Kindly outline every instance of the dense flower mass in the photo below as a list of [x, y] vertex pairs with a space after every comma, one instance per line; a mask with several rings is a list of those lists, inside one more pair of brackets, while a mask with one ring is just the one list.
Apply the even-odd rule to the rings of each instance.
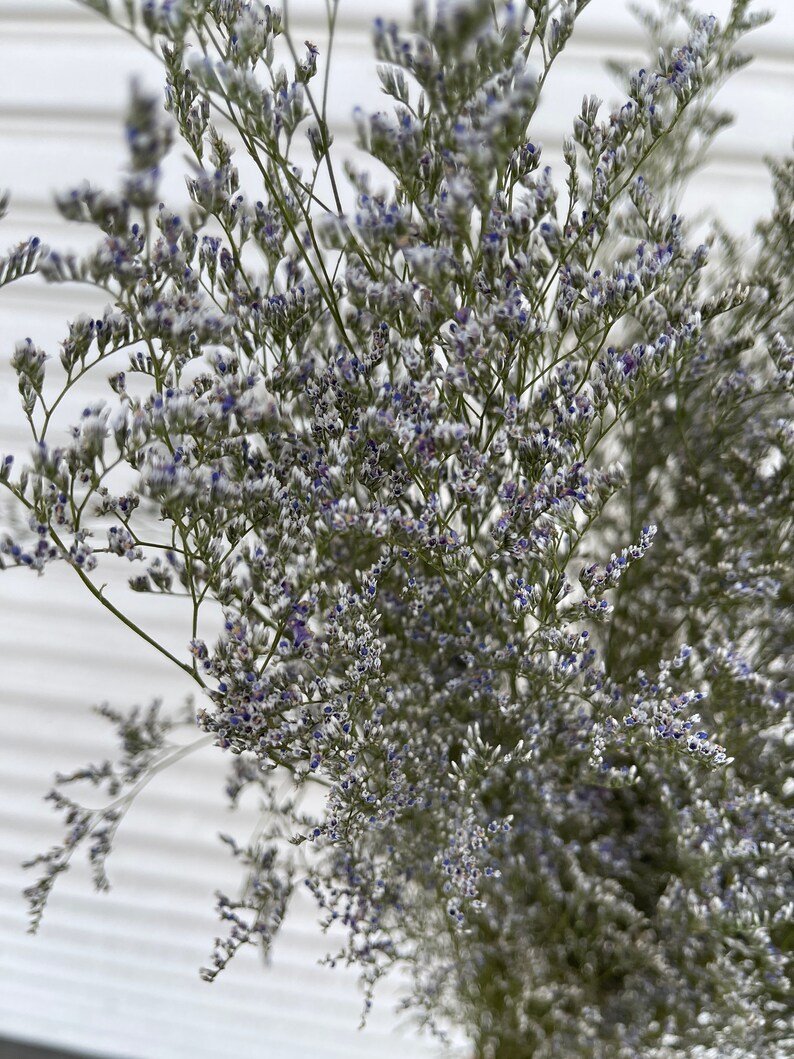
[[[345, 213], [314, 43], [299, 51], [276, 9], [246, 0], [83, 1], [164, 58], [165, 111], [136, 87], [128, 110], [128, 166], [117, 193], [85, 184], [58, 199], [63, 215], [98, 228], [97, 249], [80, 258], [29, 242], [0, 262], [0, 285], [36, 270], [53, 283], [78, 280], [108, 293], [103, 317], [74, 319], [62, 344], [55, 391], [51, 356], [24, 338], [11, 357], [36, 448], [20, 474], [5, 456], [0, 481], [29, 515], [30, 534], [0, 540], [0, 566], [37, 569], [65, 560], [95, 597], [192, 678], [200, 690], [196, 726], [230, 758], [229, 799], [256, 788], [266, 823], [247, 847], [225, 838], [248, 880], [238, 897], [219, 896], [218, 913], [229, 929], [202, 974], [212, 980], [243, 943], [272, 944], [298, 882], [315, 897], [323, 922], [346, 929], [342, 958], [358, 962], [368, 991], [395, 962], [414, 971], [414, 992], [406, 999], [435, 1030], [456, 1023], [470, 1035], [477, 1059], [789, 1055], [793, 1046], [794, 947], [792, 585], [794, 165], [774, 167], [776, 205], [753, 257], [713, 233], [696, 240], [673, 202], [690, 170], [693, 137], [705, 145], [722, 123], [710, 106], [717, 87], [742, 61], [735, 44], [763, 19], [737, 0], [724, 24], [670, 0], [663, 15], [687, 14], [683, 40], [625, 77], [625, 102], [602, 118], [600, 100], [586, 97], [563, 144], [564, 180], [547, 165], [532, 130], [546, 80], [588, 0], [440, 3], [434, 16], [419, 3], [409, 32], [377, 18], [373, 43], [389, 108], [354, 115], [361, 147], [392, 174], [385, 185], [348, 163], [356, 205]], [[155, 708], [126, 714], [104, 708], [123, 742], [121, 761], [62, 777], [51, 798], [68, 822], [64, 843], [37, 859], [43, 876], [28, 892], [36, 924], [55, 879], [82, 844], [105, 887], [105, 859], [125, 810], [146, 777], [188, 751], [168, 735], [178, 720]], [[193, 631], [182, 656], [172, 655], [97, 585], [94, 568], [122, 560], [134, 592], [184, 597]], [[85, 405], [68, 437], [52, 439], [51, 414], [86, 374], [111, 371], [107, 401]], [[185, 203], [159, 203], [160, 168], [174, 138], [194, 155]], [[83, 780], [107, 790], [108, 809], [87, 811], [63, 788]], [[294, 140], [306, 135], [316, 168], [307, 176], [291, 160]], [[257, 186], [244, 189], [232, 157], [237, 149], [256, 165]], [[313, 786], [322, 796], [305, 809], [300, 795]], [[288, 776], [294, 796], [276, 797]]]

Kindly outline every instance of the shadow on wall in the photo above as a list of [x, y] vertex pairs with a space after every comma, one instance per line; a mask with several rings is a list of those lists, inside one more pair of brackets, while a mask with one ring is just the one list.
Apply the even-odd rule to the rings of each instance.
[[20, 1041], [0, 1038], [0, 1059], [102, 1059], [94, 1053], [90, 1057], [88, 1053], [54, 1049]]

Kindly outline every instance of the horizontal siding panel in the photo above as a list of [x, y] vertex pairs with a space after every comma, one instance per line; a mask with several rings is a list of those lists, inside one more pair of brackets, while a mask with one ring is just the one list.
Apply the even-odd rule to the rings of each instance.
[[[245, 1015], [246, 1009], [257, 1002], [287, 1023], [295, 975], [310, 974], [317, 988], [310, 1001], [318, 1021], [334, 1032], [342, 1034], [350, 1027], [344, 1023], [349, 1012], [339, 1011], [351, 986], [350, 975], [340, 968], [325, 967], [309, 962], [316, 956], [317, 946], [306, 943], [306, 938], [292, 931], [293, 957], [279, 956], [270, 967], [262, 966], [258, 984], [249, 983], [246, 988], [235, 984], [227, 1000], [231, 1014]], [[40, 941], [47, 945], [50, 972], [69, 968], [69, 961], [76, 956], [84, 959], [89, 968], [87, 976], [112, 974], [121, 959], [130, 972], [127, 982], [129, 990], [150, 993], [152, 976], [168, 955], [164, 943], [142, 945], [140, 935], [152, 926], [149, 921], [130, 919], [130, 927], [137, 927], [138, 935], [105, 930], [89, 932], [84, 922], [68, 931], [42, 933]], [[161, 968], [162, 984], [189, 1004], [201, 1003], [201, 991], [212, 994], [217, 984], [199, 983], [199, 990], [186, 986], [182, 966]], [[169, 948], [181, 963], [203, 959], [209, 949], [209, 941], [202, 938], [203, 952], [188, 945], [176, 946], [170, 941]], [[23, 967], [30, 961], [31, 939], [25, 935], [14, 947], [15, 957]], [[240, 954], [243, 963], [262, 964], [261, 957], [253, 949]], [[182, 935], [189, 931], [194, 920], [179, 923]], [[205, 930], [205, 924], [197, 920], [198, 929]], [[302, 953], [303, 958], [295, 958], [295, 949]]]
[[[131, 72], [146, 70], [148, 84], [159, 88], [161, 77], [157, 62], [99, 19], [90, 34], [80, 24], [68, 49], [52, 34], [31, 35], [29, 24], [20, 21], [0, 46], [3, 59], [2, 117], [0, 121], [0, 142], [10, 145], [5, 157], [14, 159], [13, 169], [0, 173], [0, 180], [19, 190], [18, 205], [28, 211], [51, 201], [53, 192], [75, 185], [89, 175], [100, 183], [114, 184], [124, 155], [121, 121]], [[765, 55], [727, 84], [720, 103], [737, 114], [737, 124], [719, 137], [713, 155], [716, 164], [755, 164], [758, 181], [764, 180], [759, 160], [764, 155], [788, 151], [794, 116], [794, 64]], [[569, 125], [584, 93], [594, 92], [614, 100], [618, 93], [603, 68], [604, 44], [601, 21], [590, 23], [587, 16], [602, 6], [595, 0], [582, 19], [581, 38], [575, 37], [551, 76], [546, 99], [554, 101], [541, 107], [532, 135], [552, 148]], [[366, 101], [373, 110], [377, 98], [385, 108], [391, 104], [380, 92], [367, 35], [342, 36], [335, 51], [332, 67], [329, 120], [337, 135], [337, 145], [349, 142], [352, 134], [351, 114], [356, 105]], [[610, 55], [623, 61], [642, 55], [637, 34], [610, 39]], [[171, 165], [163, 193], [169, 200], [185, 199], [181, 167]], [[50, 71], [36, 86], [35, 94], [15, 94], [11, 86], [28, 84], [26, 73], [34, 64]], [[245, 185], [255, 192], [258, 186], [253, 169], [240, 159]], [[310, 156], [299, 136], [295, 160], [306, 167]]]
[[[55, 123], [46, 107], [29, 114], [15, 113], [7, 108], [0, 115], [0, 140], [9, 146], [15, 164], [3, 174], [4, 182], [19, 190], [13, 202], [31, 212], [50, 202], [54, 193], [63, 191], [87, 178], [100, 183], [116, 179], [124, 164], [123, 105], [105, 113], [99, 111], [67, 116]], [[736, 122], [716, 139], [712, 156], [723, 162], [756, 160], [762, 154], [785, 152], [789, 147], [794, 108], [790, 94], [794, 88], [794, 63], [766, 65], [756, 62], [729, 80], [719, 95], [719, 107], [735, 114]], [[564, 62], [550, 74], [548, 91], [531, 128], [532, 137], [554, 145], [570, 129], [584, 94], [595, 94], [605, 99], [603, 115], [621, 94], [603, 67], [602, 52], [571, 55], [571, 62]], [[349, 79], [340, 77], [330, 92], [329, 121], [337, 138], [335, 150], [338, 157], [354, 136], [353, 112], [359, 104], [367, 111], [390, 110], [392, 103], [373, 74], [370, 61], [352, 53], [340, 59], [340, 67], [354, 73]], [[178, 179], [172, 190], [185, 198], [183, 179], [187, 171], [178, 148], [179, 164], [169, 166], [168, 177]], [[299, 134], [293, 146], [298, 163], [308, 164], [309, 155]]]
[[[130, 1054], [125, 1036], [134, 1012], [156, 1044], [142, 1040], [136, 1043], [142, 1054], [188, 1056], [194, 1033], [196, 1043], [215, 1038], [215, 1046], [205, 1054], [223, 1056], [229, 1054], [220, 1041], [231, 1043], [229, 1029], [237, 1024], [246, 1027], [246, 1035], [234, 1042], [238, 1054], [275, 1056], [356, 1054], [349, 1044], [357, 1038], [351, 1028], [360, 1013], [360, 998], [352, 975], [342, 969], [322, 968], [315, 962], [326, 946], [313, 935], [287, 927], [271, 968], [265, 970], [253, 949], [239, 954], [237, 967], [210, 987], [197, 980], [196, 966], [209, 949], [208, 922], [146, 901], [142, 893], [133, 905], [119, 897], [121, 885], [109, 895], [91, 901], [75, 896], [68, 899], [68, 926], [64, 928], [64, 897], [60, 897], [60, 924], [46, 919], [41, 934], [35, 941], [17, 934], [7, 922], [0, 923], [9, 940], [3, 947], [3, 961], [14, 960], [14, 981], [0, 996], [0, 1014], [10, 1016], [28, 1010], [37, 987], [63, 993], [68, 1017], [61, 1043], [85, 1044], [86, 1034], [74, 1039], [81, 1026], [111, 1035], [108, 1047], [112, 1054]], [[390, 1013], [393, 991], [385, 990], [366, 1035], [372, 1054], [387, 1057], [402, 1055], [408, 1041], [401, 1043], [392, 1036]], [[161, 1030], [175, 1038], [175, 1050], [161, 1051]], [[334, 1045], [317, 1053], [321, 1034]], [[213, 1016], [219, 1002], [225, 1014], [222, 1025]], [[112, 1009], [109, 1024], [101, 1026], [103, 1009]], [[311, 1013], [310, 1024], [297, 1026], [295, 1019]], [[428, 1054], [419, 1048], [411, 1054]]]
[[[4, 18], [10, 21], [23, 21], [50, 28], [105, 22], [93, 12], [87, 10], [76, 0], [4, 0], [0, 24]], [[410, 10], [411, 0], [379, 0], [377, 11], [355, 0], [340, 0], [339, 26], [341, 30], [349, 26], [369, 26], [376, 14], [386, 19], [405, 20]], [[325, 0], [289, 0], [287, 7], [291, 29], [295, 32], [308, 28], [316, 34], [319, 27], [326, 26], [326, 11]], [[283, 11], [283, 0], [274, 6]]]
[[[177, 948], [169, 938], [167, 943], [143, 945], [133, 934], [88, 933], [81, 922], [70, 932], [51, 937], [42, 933], [36, 943], [47, 945], [49, 972], [69, 969], [69, 960], [76, 957], [88, 967], [85, 976], [89, 981], [96, 976], [109, 976], [116, 972], [121, 959], [130, 970], [124, 987], [144, 995], [151, 993], [152, 976], [159, 974], [162, 984], [186, 1006], [195, 1007], [211, 997], [219, 983], [194, 983], [197, 978], [197, 961], [206, 958], [210, 939], [200, 939], [204, 948], [185, 946]], [[317, 947], [304, 944], [302, 938], [294, 935], [289, 939], [302, 955], [288, 959], [278, 956], [270, 967], [264, 966], [260, 956], [252, 949], [235, 958], [258, 972], [258, 985], [249, 984], [245, 989], [236, 984], [224, 997], [230, 1016], [244, 1016], [247, 1010], [256, 1005], [269, 1013], [269, 1021], [275, 1030], [281, 1016], [282, 1025], [289, 1023], [297, 977], [309, 976], [314, 995], [306, 997], [319, 1025], [342, 1037], [350, 1030], [349, 1019], [360, 1015], [361, 999], [350, 991], [357, 987], [345, 969], [322, 966], [316, 961]], [[30, 966], [31, 940], [24, 935], [12, 950], [21, 967]], [[387, 1032], [381, 1024], [380, 1030], [373, 1025], [372, 1045]], [[192, 975], [185, 976], [185, 964], [192, 965]], [[152, 928], [150, 921], [140, 925], [140, 931]], [[181, 1017], [187, 1022], [189, 1013], [182, 1010]], [[357, 1000], [359, 1011], [351, 1011]], [[171, 967], [165, 963], [169, 958], [174, 962]], [[74, 978], [80, 982], [80, 970]], [[183, 924], [183, 935], [189, 928]]]
[[[61, 1046], [84, 1050], [86, 1035], [81, 1027], [90, 1026], [95, 1050], [132, 1059], [146, 1051], [155, 1059], [217, 1059], [231, 1055], [241, 1059], [293, 1059], [297, 1056], [322, 1054], [330, 1059], [350, 1059], [349, 1044], [333, 1024], [329, 1026], [307, 1000], [300, 1004], [290, 1003], [289, 1014], [260, 1002], [258, 1015], [252, 1018], [250, 1005], [238, 1013], [231, 1007], [223, 1028], [208, 1025], [201, 1012], [209, 1002], [196, 1000], [189, 1006], [180, 995], [165, 1001], [132, 986], [101, 1001], [91, 999], [106, 994], [105, 977], [99, 971], [86, 980], [73, 978], [67, 962], [60, 974], [49, 971], [42, 975], [33, 967], [20, 966], [19, 981], [4, 997], [9, 1029], [17, 1037], [36, 1040], [41, 1032], [58, 1034]], [[62, 1026], [51, 1014], [25, 1004], [25, 986], [35, 987], [38, 982], [42, 988], [63, 992], [71, 1013], [70, 1022]], [[393, 1038], [367, 1030], [373, 1052], [380, 1059], [405, 1055]], [[404, 1040], [401, 1048], [416, 1047]], [[349, 1014], [354, 1020], [359, 1012], [351, 1010]], [[38, 1033], [31, 1033], [31, 1025], [37, 1026]]]
[[[37, 33], [24, 23], [3, 26], [2, 51], [4, 62], [0, 91], [5, 121], [50, 119], [50, 135], [58, 133], [60, 123], [80, 123], [90, 116], [95, 136], [105, 135], [112, 118], [124, 112], [133, 76], [152, 91], [162, 87], [162, 65], [156, 57], [112, 27], [100, 22], [92, 32]], [[331, 121], [347, 121], [354, 108], [372, 100], [372, 88], [380, 92], [371, 35], [366, 32], [349, 32], [337, 37], [333, 47], [328, 101]], [[607, 49], [604, 34], [588, 32], [584, 15], [580, 26], [553, 67], [555, 72], [575, 65], [580, 76], [595, 77], [607, 90], [614, 84], [604, 70], [607, 58], [620, 62], [635, 63], [647, 62], [647, 43], [639, 33], [609, 33]], [[738, 76], [743, 81], [764, 79], [778, 75], [791, 76], [791, 55], [757, 49], [759, 34], [748, 36], [745, 50], [755, 58]], [[27, 74], [34, 63], [48, 73], [32, 86]], [[322, 91], [322, 76], [311, 83], [311, 90], [318, 96]], [[324, 74], [324, 48], [320, 40], [319, 72]]]
[[[174, 968], [164, 967], [163, 974], [172, 977], [171, 984], [180, 988], [198, 975], [198, 963], [205, 960], [214, 934], [222, 927], [214, 913], [213, 893], [195, 883], [187, 892], [187, 900], [169, 907], [168, 930], [152, 934], [152, 914], [166, 903], [156, 888], [140, 888], [134, 902], [125, 886], [115, 885], [110, 892], [96, 896], [88, 894], [84, 886], [70, 881], [60, 900], [71, 909], [71, 919], [45, 917], [37, 938], [19, 934], [19, 941], [31, 954], [39, 944], [63, 948], [70, 945], [85, 956], [105, 946], [112, 950], [120, 943], [129, 946], [137, 964], [149, 966], [149, 949], [167, 944], [174, 961], [190, 961], [194, 973], [186, 979]], [[277, 961], [285, 967], [299, 967], [309, 959], [308, 972], [327, 987], [315, 997], [319, 1012], [345, 994], [355, 973], [342, 967], [330, 968], [311, 961], [335, 947], [335, 941], [320, 937], [313, 921], [317, 912], [298, 891], [294, 900], [297, 915], [284, 926], [283, 943], [278, 945]], [[261, 977], [244, 976], [231, 984], [229, 989], [243, 1001], [252, 995], [278, 993], [284, 984], [265, 967]], [[15, 930], [21, 921], [19, 916], [3, 911], [0, 915], [1, 926]], [[243, 965], [250, 959], [261, 962], [258, 951], [249, 947], [241, 952]], [[0, 895], [9, 905], [16, 895], [5, 883], [0, 889]], [[220, 987], [222, 976], [210, 988]]]
[[[162, 66], [148, 53], [108, 26], [94, 39], [83, 34], [64, 47], [60, 38], [32, 36], [29, 29], [5, 36], [0, 45], [4, 66], [0, 88], [3, 128], [35, 122], [37, 136], [49, 141], [76, 129], [84, 132], [85, 147], [90, 149], [95, 141], [119, 137], [118, 121], [126, 106], [130, 77], [137, 76], [153, 91], [162, 87]], [[369, 35], [361, 34], [336, 42], [332, 58], [329, 97], [329, 121], [344, 134], [349, 131], [352, 112], [357, 105], [374, 108], [374, 98], [387, 99], [381, 92]], [[583, 31], [574, 36], [552, 71], [550, 83], [562, 77], [577, 82], [573, 102], [577, 109], [583, 92], [603, 94], [606, 99], [617, 97], [617, 91], [604, 66], [607, 57], [623, 62], [642, 62], [647, 50], [638, 36], [610, 40], [609, 52], [605, 54], [604, 41]], [[735, 92], [736, 99], [725, 105], [743, 107], [765, 128], [776, 113], [792, 115], [791, 101], [781, 97], [777, 89], [792, 82], [792, 54], [782, 57], [756, 52], [749, 46], [756, 59], [727, 85], [726, 100]], [[33, 65], [45, 68], [49, 73], [31, 88], [26, 74]], [[559, 105], [560, 85], [553, 87], [555, 129], [567, 109]], [[772, 107], [755, 105], [755, 93], [772, 94]], [[312, 83], [318, 94], [322, 87], [320, 79]]]
[[[76, 578], [72, 571], [68, 571], [72, 578], [69, 590], [63, 594], [44, 588], [45, 601], [57, 608], [60, 600], [72, 600], [77, 593], [83, 601], [83, 606], [74, 612], [73, 619], [75, 627], [64, 632], [52, 632], [51, 641], [57, 634], [58, 642], [52, 656], [62, 667], [69, 668], [71, 658], [74, 664], [84, 667], [88, 664], [105, 663], [109, 669], [131, 667], [131, 652], [143, 653], [154, 662], [153, 648], [138, 639], [134, 632], [122, 626], [112, 614], [105, 612], [94, 598]], [[127, 603], [127, 599], [135, 601], [137, 596], [129, 590], [121, 608], [128, 617], [137, 613], [138, 624], [171, 650], [186, 659], [187, 644], [191, 638], [191, 629], [183, 609], [179, 615], [181, 628], [174, 629], [174, 623], [166, 618], [161, 611], [153, 610], [151, 620], [148, 615], [137, 612]], [[111, 642], [104, 638], [101, 646], [97, 643], [88, 646], [81, 632], [85, 619], [96, 614], [96, 624], [107, 629], [108, 635], [115, 637]], [[10, 652], [15, 649], [21, 652], [35, 649], [29, 637], [20, 634], [21, 622], [15, 635], [13, 627], [7, 640]], [[179, 676], [184, 693], [198, 692], [199, 688], [185, 674]], [[5, 577], [26, 576], [30, 583], [36, 575], [22, 569]], [[108, 577], [101, 564], [92, 576], [99, 575], [98, 584]], [[3, 598], [9, 600], [8, 604], [22, 619], [25, 613], [17, 611], [13, 596], [9, 599], [4, 592]], [[165, 597], [147, 596], [143, 597], [167, 605], [170, 601]], [[53, 571], [49, 569], [45, 575], [48, 583], [52, 583]], [[68, 675], [64, 673], [63, 685], [70, 686]], [[27, 617], [26, 629], [37, 619]], [[163, 659], [162, 668], [169, 665], [168, 659]], [[108, 598], [115, 598], [108, 592]]]
[[[105, 21], [72, 0], [4, 0], [0, 13], [0, 23], [22, 22], [32, 27], [59, 31], [76, 26], [87, 29]], [[637, 24], [623, 3], [616, 3], [612, 0], [593, 0], [581, 17], [580, 31], [600, 41], [602, 45], [611, 45], [617, 37], [637, 37]], [[368, 29], [376, 15], [406, 25], [410, 19], [411, 0], [379, 0], [376, 10], [358, 0], [341, 0], [339, 7], [338, 31], [341, 35], [356, 29]], [[775, 16], [773, 24], [755, 32], [752, 38], [758, 49], [789, 54], [784, 50], [794, 43], [794, 8], [783, 0], [772, 0], [765, 4], [755, 4], [756, 9], [772, 10]], [[296, 37], [306, 30], [318, 37], [326, 25], [326, 0], [290, 0], [287, 6], [291, 30]], [[730, 9], [730, 0], [711, 0], [704, 8], [724, 19]], [[642, 6], [653, 10], [656, 6], [648, 0], [641, 0]]]

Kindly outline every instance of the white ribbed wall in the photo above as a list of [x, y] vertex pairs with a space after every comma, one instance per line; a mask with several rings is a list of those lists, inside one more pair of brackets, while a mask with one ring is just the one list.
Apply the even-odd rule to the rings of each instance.
[[[308, 912], [290, 919], [269, 971], [263, 971], [253, 951], [245, 954], [210, 988], [198, 980], [196, 969], [206, 958], [216, 929], [211, 897], [215, 887], [235, 885], [236, 869], [215, 835], [222, 829], [243, 837], [254, 824], [252, 811], [230, 814], [220, 798], [225, 762], [218, 750], [208, 749], [155, 780], [126, 819], [109, 865], [113, 886], [110, 895], [94, 896], [82, 865], [61, 878], [38, 938], [27, 937], [21, 889], [29, 880], [18, 864], [59, 837], [56, 819], [41, 799], [54, 774], [113, 753], [106, 724], [90, 712], [90, 705], [107, 699], [120, 708], [158, 696], [176, 704], [189, 690], [162, 660], [94, 605], [69, 569], [54, 569], [40, 579], [22, 570], [0, 572], [0, 1034], [129, 1059], [291, 1059], [311, 1054], [315, 1059], [438, 1055], [438, 1046], [414, 1040], [392, 1014], [391, 994], [384, 989], [367, 1031], [356, 1031], [361, 1002], [353, 975], [316, 966], [326, 947]], [[0, 185], [13, 193], [11, 214], [0, 227], [0, 250], [36, 232], [52, 245], [77, 245], [84, 235], [61, 222], [51, 205], [52, 193], [84, 178], [113, 187], [123, 154], [121, 123], [130, 75], [138, 71], [152, 88], [158, 85], [157, 65], [122, 35], [67, 0], [0, 0]], [[777, 22], [751, 39], [758, 60], [724, 92], [724, 104], [738, 113], [738, 124], [720, 138], [708, 172], [691, 190], [689, 209], [719, 202], [721, 216], [738, 231], [747, 231], [770, 202], [762, 156], [790, 150], [794, 124], [794, 2], [779, 0]], [[554, 77], [534, 136], [544, 142], [551, 160], [584, 91], [614, 97], [602, 60], [641, 55], [637, 31], [620, 0], [594, 0]], [[28, 335], [55, 354], [70, 314], [102, 308], [102, 299], [32, 281], [0, 291], [0, 450], [22, 452], [27, 440], [9, 359], [15, 340]], [[356, 103], [375, 110], [379, 98], [367, 27], [374, 14], [404, 18], [409, 0], [343, 0], [330, 117], [340, 146], [351, 133], [350, 112]], [[143, 614], [154, 603], [157, 617], [147, 624], [180, 653], [188, 636], [182, 614], [168, 602], [133, 596], [130, 605]], [[310, 37], [323, 47], [323, 0], [292, 0], [295, 39]], [[169, 174], [165, 197], [184, 201], [178, 166]], [[7, 501], [0, 496], [0, 529], [9, 517]], [[713, 2], [715, 14], [725, 10], [727, 1]]]

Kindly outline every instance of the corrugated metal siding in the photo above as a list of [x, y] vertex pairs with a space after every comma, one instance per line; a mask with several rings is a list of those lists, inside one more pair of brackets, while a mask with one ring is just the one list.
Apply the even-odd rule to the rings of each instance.
[[[384, 988], [367, 1031], [356, 1032], [361, 1003], [353, 975], [316, 966], [326, 948], [307, 905], [289, 920], [269, 971], [263, 972], [254, 951], [241, 954], [226, 974], [210, 988], [196, 978], [216, 931], [211, 894], [217, 886], [235, 887], [236, 869], [215, 836], [221, 830], [244, 836], [253, 825], [253, 806], [233, 815], [221, 803], [225, 759], [210, 747], [160, 776], [146, 789], [125, 822], [109, 865], [114, 889], [96, 898], [82, 866], [60, 879], [38, 939], [27, 937], [20, 890], [29, 880], [18, 863], [60, 837], [56, 822], [41, 799], [54, 774], [114, 752], [105, 724], [88, 710], [103, 699], [122, 707], [159, 696], [176, 705], [189, 690], [165, 661], [94, 605], [70, 570], [55, 570], [42, 580], [16, 569], [0, 575], [0, 1034], [129, 1059], [212, 1059], [233, 1054], [243, 1059], [286, 1059], [310, 1053], [318, 1059], [438, 1054], [437, 1046], [410, 1041], [392, 1013], [392, 994]], [[12, 213], [0, 228], [2, 246], [36, 233], [56, 245], [78, 245], [83, 234], [61, 223], [51, 205], [52, 192], [87, 177], [113, 186], [122, 154], [121, 119], [130, 76], [136, 71], [152, 86], [159, 84], [156, 64], [124, 37], [66, 0], [0, 0], [0, 184], [13, 190]], [[737, 125], [721, 137], [708, 172], [691, 190], [690, 210], [719, 200], [722, 216], [738, 230], [746, 230], [770, 202], [762, 156], [788, 150], [794, 126], [794, 5], [779, 3], [776, 24], [752, 38], [758, 60], [725, 91], [724, 102], [738, 113]], [[614, 0], [593, 0], [549, 90], [536, 133], [553, 161], [560, 136], [585, 91], [614, 97], [602, 60], [639, 56], [642, 48], [634, 23]], [[0, 292], [0, 450], [21, 452], [28, 441], [8, 360], [15, 340], [27, 334], [54, 351], [72, 312], [102, 309], [103, 299], [33, 282]], [[340, 144], [351, 135], [350, 111], [357, 102], [375, 108], [378, 92], [369, 45], [370, 4], [342, 0], [342, 21], [336, 48], [330, 119]], [[158, 600], [149, 626], [178, 653], [187, 638], [184, 616], [167, 601]], [[322, 41], [323, 0], [292, 2], [294, 33]], [[403, 18], [408, 0], [381, 1], [378, 14]], [[165, 194], [182, 201], [181, 178], [177, 168], [169, 174]], [[129, 605], [151, 610], [151, 600], [134, 597]], [[7, 502], [0, 496], [0, 522], [8, 518]]]

